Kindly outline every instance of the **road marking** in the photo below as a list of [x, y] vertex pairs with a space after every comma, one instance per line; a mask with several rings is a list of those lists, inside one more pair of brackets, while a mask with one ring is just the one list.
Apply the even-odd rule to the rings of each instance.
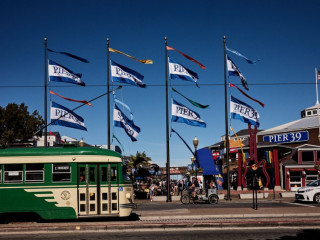
[[297, 203], [287, 202], [289, 204], [297, 205], [300, 206], [311, 207], [315, 207], [317, 206], [307, 205], [301, 203]]

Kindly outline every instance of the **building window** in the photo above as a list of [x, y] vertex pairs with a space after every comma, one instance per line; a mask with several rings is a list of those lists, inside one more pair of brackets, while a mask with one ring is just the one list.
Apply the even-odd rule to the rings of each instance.
[[52, 164], [52, 181], [55, 182], [70, 182], [71, 180], [71, 166], [67, 164]]
[[307, 111], [307, 116], [311, 116], [312, 114], [312, 112], [311, 111]]
[[23, 179], [23, 165], [21, 164], [11, 164], [9, 165], [4, 165], [4, 183], [22, 183]]
[[26, 164], [25, 177], [25, 182], [44, 182], [44, 164]]
[[314, 162], [314, 156], [313, 151], [302, 151], [301, 157], [302, 157], [301, 161], [304, 162]]
[[320, 151], [317, 151], [317, 155], [316, 162], [319, 163], [320, 163]]
[[290, 188], [291, 190], [295, 190], [296, 188], [301, 187], [301, 172], [299, 171], [290, 171]]
[[318, 172], [316, 171], [306, 171], [306, 177], [305, 184], [307, 185], [314, 181], [316, 181], [318, 178]]

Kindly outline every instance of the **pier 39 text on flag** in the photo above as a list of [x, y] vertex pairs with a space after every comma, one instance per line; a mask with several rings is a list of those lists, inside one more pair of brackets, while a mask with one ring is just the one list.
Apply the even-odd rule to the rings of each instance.
[[50, 81], [63, 82], [64, 82], [81, 85], [81, 86], [85, 86], [85, 83], [81, 80], [82, 74], [72, 72], [72, 71], [61, 65], [51, 60], [49, 60], [48, 70], [49, 72], [49, 77]]
[[146, 86], [142, 81], [144, 77], [144, 76], [133, 70], [123, 66], [113, 61], [111, 61], [111, 69], [112, 81], [115, 82], [125, 83], [129, 84], [143, 88], [147, 87]]
[[131, 138], [132, 141], [137, 141], [137, 138], [140, 132], [140, 128], [139, 127], [134, 125], [133, 121], [126, 117], [124, 113], [120, 110], [118, 106], [115, 104], [113, 117], [114, 119], [114, 125], [117, 127], [122, 127], [130, 138]]
[[174, 122], [178, 122], [185, 123], [189, 125], [203, 127], [205, 128], [206, 127], [206, 123], [202, 120], [200, 119], [200, 115], [197, 113], [191, 110], [185, 106], [179, 103], [173, 99], [172, 108], [172, 121]]
[[243, 102], [232, 96], [231, 95], [230, 108], [231, 118], [236, 119], [238, 119], [245, 123], [253, 125], [259, 127], [260, 123], [259, 122], [259, 115], [257, 111], [247, 104]]
[[52, 101], [51, 112], [51, 124], [54, 125], [59, 125], [67, 127], [74, 128], [87, 131], [87, 129], [84, 124], [84, 119], [80, 116], [74, 113], [74, 112], [67, 108], [63, 106]]
[[199, 79], [197, 73], [194, 72], [186, 68], [180, 64], [174, 61], [173, 59], [169, 58], [168, 57], [169, 63], [169, 68], [170, 78], [173, 79], [183, 80], [187, 81], [191, 81], [196, 83], [198, 80]]

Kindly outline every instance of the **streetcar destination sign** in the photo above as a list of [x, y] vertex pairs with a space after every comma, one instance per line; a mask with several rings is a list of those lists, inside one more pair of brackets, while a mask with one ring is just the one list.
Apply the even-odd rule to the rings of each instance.
[[295, 132], [279, 134], [264, 136], [263, 137], [263, 141], [267, 142], [278, 143], [292, 143], [297, 142], [308, 141], [309, 139], [309, 135], [308, 131], [303, 131], [299, 132]]

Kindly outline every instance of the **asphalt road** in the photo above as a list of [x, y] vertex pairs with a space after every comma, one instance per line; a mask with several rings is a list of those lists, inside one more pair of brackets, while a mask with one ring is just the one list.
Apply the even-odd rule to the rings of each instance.
[[[149, 204], [144, 204], [142, 203], [138, 204], [138, 209], [150, 211], [168, 210], [179, 209], [203, 208], [252, 208], [253, 202], [249, 200], [243, 201], [226, 201], [222, 200], [217, 204], [210, 204], [201, 202], [193, 204], [183, 204], [179, 202], [165, 203], [167, 202], [153, 202]], [[298, 207], [320, 207], [320, 204], [316, 204], [311, 202], [296, 202], [292, 200], [284, 201], [258, 200], [258, 207], [265, 208], [275, 208]]]
[[320, 235], [320, 229], [303, 229], [281, 228], [283, 229], [275, 228], [269, 228], [265, 229], [259, 228], [261, 229], [246, 229], [208, 230], [185, 229], [177, 231], [173, 230], [169, 231], [165, 230], [160, 231], [150, 230], [145, 232], [139, 231], [106, 232], [59, 233], [20, 234], [1, 236], [0, 234], [0, 239], [13, 240], [22, 239], [27, 240], [36, 239], [51, 240], [55, 239], [78, 240], [99, 240], [103, 239], [122, 240], [142, 240], [147, 239], [168, 240], [192, 240], [197, 239], [206, 240], [210, 239], [229, 240], [235, 239], [238, 240], [252, 239], [259, 240], [302, 240], [306, 239], [311, 240], [318, 240]]

